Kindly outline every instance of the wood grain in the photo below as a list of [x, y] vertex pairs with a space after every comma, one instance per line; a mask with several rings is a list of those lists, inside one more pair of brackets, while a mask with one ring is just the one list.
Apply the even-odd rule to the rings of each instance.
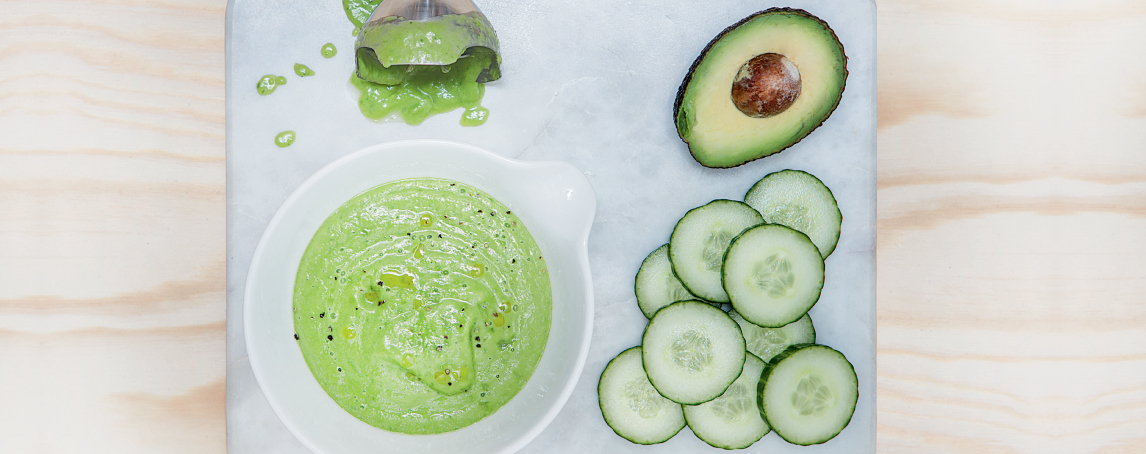
[[1142, 452], [1146, 423], [1146, 275], [1146, 110], [1146, 63], [1126, 53], [1146, 46], [1146, 7], [1140, 2], [997, 2], [932, 0], [879, 2], [878, 343], [878, 451], [882, 453], [1087, 453]]
[[225, 453], [225, 204], [224, 1], [207, 1], [44, 1], [6, 0], [0, 3], [0, 347], [0, 453], [155, 452]]
[[[1146, 59], [1146, 4], [1137, 1], [1053, 2], [1030, 0], [892, 0], [879, 3], [878, 451], [884, 453], [1138, 453], [1146, 449], [1146, 239]], [[224, 2], [217, 0], [0, 1], [0, 385], [0, 452], [225, 452], [225, 203]]]

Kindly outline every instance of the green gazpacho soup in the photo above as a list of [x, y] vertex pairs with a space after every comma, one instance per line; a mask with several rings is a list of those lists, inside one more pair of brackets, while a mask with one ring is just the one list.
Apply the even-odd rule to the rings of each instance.
[[307, 365], [322, 387], [341, 407], [364, 422], [386, 430], [411, 434], [443, 433], [468, 426], [495, 412], [521, 390], [535, 369], [545, 349], [551, 325], [552, 295], [548, 270], [539, 248], [521, 220], [501, 202], [470, 186], [448, 179], [416, 178], [386, 183], [356, 196], [337, 209], [318, 230], [303, 255], [296, 278], [293, 303], [296, 336]]
[[[459, 108], [464, 109], [460, 122], [461, 126], [480, 126], [488, 120], [489, 110], [481, 105], [485, 90], [484, 83], [477, 82], [478, 76], [489, 66], [491, 58], [501, 59], [485, 48], [465, 48], [476, 30], [494, 32], [480, 13], [448, 14], [426, 21], [384, 20], [374, 31], [364, 25], [383, 0], [343, 0], [342, 5], [348, 19], [354, 26], [354, 36], [364, 31], [393, 38], [372, 45], [374, 58], [357, 58], [357, 72], [349, 79], [360, 94], [358, 102], [361, 113], [368, 118], [376, 120], [397, 116], [410, 125], [418, 125], [431, 116], [453, 111]], [[424, 61], [447, 62], [456, 59], [454, 63], [443, 65], [410, 65], [405, 62]]]

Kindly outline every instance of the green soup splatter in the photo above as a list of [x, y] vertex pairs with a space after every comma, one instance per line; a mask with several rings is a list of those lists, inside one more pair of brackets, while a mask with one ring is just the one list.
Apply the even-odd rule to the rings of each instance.
[[287, 83], [286, 77], [278, 76], [268, 74], [262, 77], [258, 82], [256, 86], [257, 90], [260, 95], [268, 95], [274, 92], [278, 87]]
[[305, 65], [301, 64], [294, 64], [294, 71], [298, 76], [303, 77], [311, 76], [315, 75], [314, 71]]
[[373, 12], [383, 0], [342, 0], [343, 7], [348, 19], [354, 26], [356, 31], [354, 32], [355, 36]]
[[342, 205], [323, 223], [305, 250], [296, 278], [293, 301], [295, 328], [302, 354], [318, 382], [339, 405], [364, 422], [383, 429], [410, 434], [430, 434], [452, 431], [471, 425], [498, 410], [523, 388], [540, 360], [550, 332], [552, 297], [547, 267], [537, 245], [520, 219], [501, 203], [473, 187], [449, 180], [418, 178], [387, 183], [364, 192]]
[[321, 54], [324, 58], [328, 58], [328, 59], [333, 57], [337, 54], [337, 50], [333, 43], [326, 43], [321, 49]]
[[279, 133], [275, 138], [275, 143], [278, 147], [283, 148], [290, 146], [294, 142], [295, 138], [295, 132], [289, 130]]

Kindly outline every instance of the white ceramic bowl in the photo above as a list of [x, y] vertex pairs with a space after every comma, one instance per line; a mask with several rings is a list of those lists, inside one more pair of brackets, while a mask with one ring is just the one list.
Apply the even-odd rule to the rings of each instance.
[[[267, 227], [255, 251], [246, 283], [244, 315], [247, 349], [254, 374], [271, 406], [289, 429], [308, 447], [318, 453], [511, 453], [517, 451], [542, 431], [566, 402], [586, 361], [592, 329], [593, 299], [586, 245], [597, 202], [592, 188], [578, 169], [565, 162], [528, 162], [504, 158], [472, 146], [444, 141], [417, 140], [386, 143], [366, 148], [331, 163], [309, 178], [285, 201]], [[523, 389], [497, 412], [466, 428], [439, 435], [403, 435], [375, 428], [348, 414], [325, 393], [309, 370], [293, 336], [292, 297], [296, 271], [307, 244], [324, 220], [348, 199], [384, 182], [413, 177], [436, 177], [456, 180], [483, 190], [506, 205], [523, 220], [540, 247], [549, 267], [553, 293], [552, 325], [546, 350], [535, 372]]]

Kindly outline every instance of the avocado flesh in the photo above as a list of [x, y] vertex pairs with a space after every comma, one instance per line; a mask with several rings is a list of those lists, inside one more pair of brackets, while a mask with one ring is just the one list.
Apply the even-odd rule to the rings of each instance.
[[[753, 15], [726, 29], [712, 41], [695, 61], [679, 90], [674, 110], [678, 133], [698, 162], [709, 167], [732, 167], [779, 152], [801, 140], [824, 122], [837, 106], [843, 92], [847, 75], [845, 54], [839, 40], [827, 24], [803, 10], [784, 8], [773, 8]], [[801, 93], [794, 103], [784, 111], [774, 116], [763, 118], [748, 117], [737, 108], [731, 98], [731, 87], [742, 65], [753, 57], [766, 53], [777, 53], [785, 56], [797, 66], [801, 81]]]

